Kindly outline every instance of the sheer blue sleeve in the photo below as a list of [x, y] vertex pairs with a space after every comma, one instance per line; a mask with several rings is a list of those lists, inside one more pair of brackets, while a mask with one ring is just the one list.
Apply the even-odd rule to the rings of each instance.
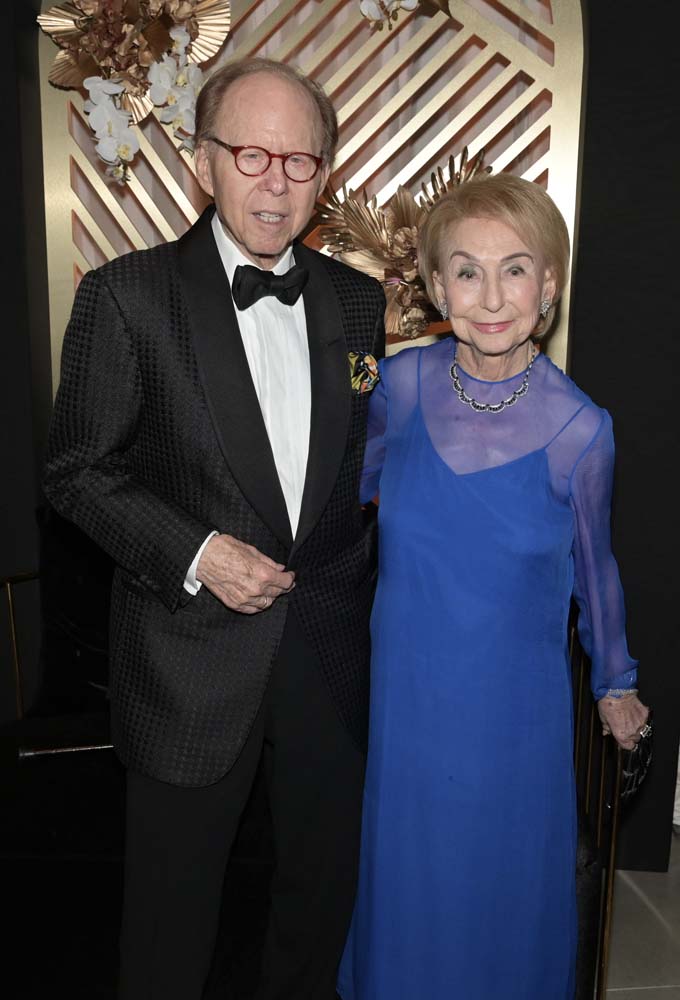
[[637, 676], [637, 662], [630, 657], [626, 644], [624, 598], [617, 565], [611, 549], [610, 532], [610, 513], [614, 460], [614, 443], [611, 420], [605, 411], [602, 415], [598, 430], [575, 465], [570, 481], [570, 498], [576, 519], [574, 550], [574, 597], [579, 607], [578, 632], [583, 648], [592, 661], [591, 684], [594, 696], [598, 700], [608, 694], [620, 694], [636, 686]]
[[384, 361], [380, 361], [379, 366], [381, 378], [372, 391], [369, 400], [367, 424], [367, 440], [360, 489], [360, 503], [369, 503], [378, 493], [385, 451], [385, 438], [387, 426], [387, 393], [385, 381]]

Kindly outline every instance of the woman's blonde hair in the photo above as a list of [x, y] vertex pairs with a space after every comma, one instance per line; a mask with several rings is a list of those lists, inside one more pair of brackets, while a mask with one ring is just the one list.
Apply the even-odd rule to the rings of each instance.
[[418, 267], [431, 301], [437, 306], [433, 277], [434, 270], [442, 274], [442, 262], [448, 236], [453, 228], [467, 218], [481, 218], [497, 220], [512, 228], [529, 248], [539, 252], [552, 272], [555, 282], [555, 293], [548, 313], [539, 323], [534, 336], [543, 336], [549, 328], [554, 317], [555, 306], [565, 287], [569, 267], [570, 243], [566, 222], [554, 202], [541, 186], [510, 174], [487, 175], [481, 174], [459, 186], [439, 199], [428, 213], [419, 231], [418, 246]]

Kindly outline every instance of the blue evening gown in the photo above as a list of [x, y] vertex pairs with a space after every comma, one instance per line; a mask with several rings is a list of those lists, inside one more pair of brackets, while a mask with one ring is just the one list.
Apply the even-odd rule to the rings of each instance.
[[[572, 711], [566, 625], [572, 592], [580, 607], [579, 634], [593, 662], [593, 693], [634, 686], [637, 671], [626, 647], [622, 591], [608, 536], [613, 443], [610, 418], [542, 354], [533, 363], [528, 393], [499, 414], [476, 413], [453, 393], [449, 373], [456, 342], [450, 337], [426, 348], [411, 347], [381, 363], [381, 380], [371, 396], [363, 501], [379, 493], [379, 580], [372, 620], [371, 726], [364, 804], [360, 876], [356, 907], [337, 985], [343, 1000], [573, 1000], [576, 938], [575, 875], [576, 822], [572, 753]], [[494, 384], [460, 374], [465, 390], [480, 401], [498, 402], [520, 385], [522, 375]]]

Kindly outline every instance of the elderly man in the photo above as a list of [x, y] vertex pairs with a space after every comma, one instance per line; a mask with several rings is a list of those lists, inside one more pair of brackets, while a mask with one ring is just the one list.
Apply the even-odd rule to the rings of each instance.
[[259, 1000], [327, 1000], [335, 996], [336, 971], [351, 913], [356, 874], [367, 704], [372, 557], [357, 495], [373, 360], [384, 348], [384, 298], [378, 283], [296, 242], [329, 176], [337, 135], [336, 114], [320, 87], [289, 66], [265, 60], [247, 60], [227, 65], [211, 77], [198, 97], [196, 165], [199, 183], [215, 202], [181, 240], [118, 259], [86, 275], [80, 284], [64, 346], [61, 382], [53, 420], [45, 488], [51, 503], [107, 550], [117, 564], [112, 595], [110, 690], [114, 744], [127, 769], [127, 831], [120, 995], [125, 1000], [200, 1000], [211, 959], [226, 863], [260, 761], [263, 757], [277, 851]]

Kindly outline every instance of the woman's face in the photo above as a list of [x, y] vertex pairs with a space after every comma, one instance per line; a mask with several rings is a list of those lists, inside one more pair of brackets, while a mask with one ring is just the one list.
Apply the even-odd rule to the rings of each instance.
[[541, 302], [545, 299], [551, 302], [555, 293], [555, 281], [541, 254], [527, 246], [514, 230], [501, 221], [487, 218], [467, 218], [452, 228], [444, 245], [441, 257], [441, 273], [434, 272], [434, 283], [440, 303], [446, 300], [451, 325], [458, 340], [476, 352], [489, 356], [499, 356], [511, 352], [528, 340], [538, 322]]

